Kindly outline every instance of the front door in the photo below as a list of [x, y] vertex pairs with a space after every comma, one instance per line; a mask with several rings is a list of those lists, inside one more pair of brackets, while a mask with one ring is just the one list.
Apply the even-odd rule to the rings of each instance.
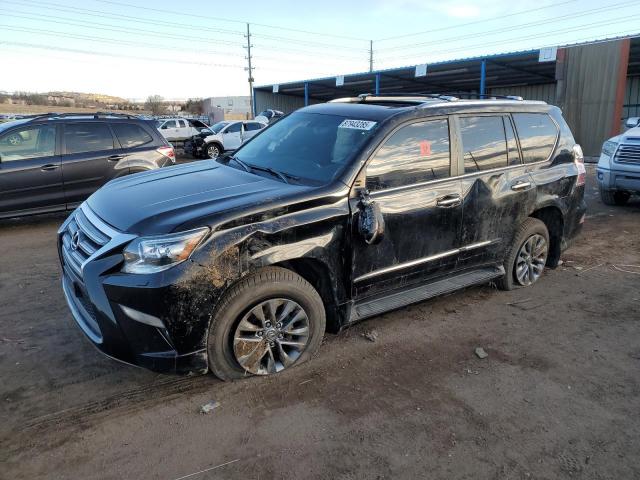
[[460, 267], [472, 267], [495, 263], [502, 263], [508, 247], [511, 243], [518, 227], [528, 216], [530, 207], [535, 204], [536, 191], [534, 181], [527, 168], [522, 162], [510, 115], [492, 114], [488, 115], [470, 115], [460, 116], [458, 120], [464, 160], [464, 173], [462, 177], [463, 213], [462, 246], [467, 247], [460, 257]]
[[351, 199], [353, 247], [353, 283], [352, 294], [356, 300], [413, 284], [425, 282], [455, 268], [460, 244], [461, 221], [462, 217], [461, 182], [456, 178], [457, 166], [451, 162], [452, 152], [448, 118], [437, 118], [402, 126], [389, 136], [377, 150], [366, 165], [366, 201], [378, 203], [384, 223], [384, 233], [378, 243], [367, 244], [358, 230], [358, 216], [362, 214], [360, 203], [362, 194]]
[[0, 216], [7, 215], [11, 212], [26, 211], [24, 213], [51, 210], [57, 210], [65, 208], [60, 155], [56, 149], [57, 127], [53, 125], [37, 125], [12, 130], [0, 136]]
[[234, 150], [240, 147], [242, 143], [242, 122], [235, 122], [228, 126], [223, 133], [223, 146], [225, 150]]
[[117, 163], [123, 159], [122, 152], [115, 149], [113, 136], [109, 125], [104, 122], [69, 122], [64, 125], [62, 167], [66, 200], [70, 207], [77, 205], [117, 174]]

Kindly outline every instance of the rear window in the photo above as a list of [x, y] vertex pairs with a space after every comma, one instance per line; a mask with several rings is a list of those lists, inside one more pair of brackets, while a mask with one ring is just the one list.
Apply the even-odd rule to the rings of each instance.
[[141, 126], [129, 123], [116, 123], [111, 125], [115, 134], [123, 148], [133, 148], [147, 144], [153, 141], [152, 136], [147, 133]]
[[262, 124], [261, 124], [257, 122], [249, 122], [245, 124], [245, 129], [248, 131], [252, 131], [259, 130], [262, 128]]
[[527, 113], [514, 113], [513, 117], [520, 142], [521, 148], [525, 163], [531, 163], [545, 161], [549, 158], [555, 145], [558, 134], [558, 128], [551, 118], [547, 114]]
[[95, 122], [87, 122], [85, 123], [71, 123], [65, 125], [65, 131], [64, 135], [66, 148], [66, 153], [69, 154], [110, 150], [114, 148], [112, 134], [107, 124]]

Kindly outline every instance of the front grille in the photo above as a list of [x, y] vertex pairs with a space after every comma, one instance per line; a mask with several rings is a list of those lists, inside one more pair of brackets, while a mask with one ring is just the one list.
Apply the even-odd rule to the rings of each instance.
[[62, 253], [64, 264], [68, 266], [80, 278], [82, 278], [82, 264], [92, 255], [103, 246], [108, 243], [110, 239], [109, 235], [91, 222], [84, 213], [80, 207], [73, 214], [65, 230], [62, 234]]
[[615, 157], [615, 161], [621, 163], [633, 163], [640, 164], [640, 144], [621, 144], [616, 152]]

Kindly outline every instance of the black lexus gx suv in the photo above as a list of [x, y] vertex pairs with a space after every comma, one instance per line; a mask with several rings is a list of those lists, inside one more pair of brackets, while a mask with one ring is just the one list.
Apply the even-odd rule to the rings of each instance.
[[59, 252], [63, 270], [63, 291], [76, 322], [93, 344], [110, 357], [158, 371], [201, 373], [211, 371], [223, 380], [276, 373], [305, 361], [318, 350], [325, 331], [334, 332], [357, 321], [471, 285], [494, 282], [502, 289], [524, 288], [540, 280], [545, 267], [556, 267], [561, 253], [580, 230], [585, 217], [583, 156], [558, 108], [540, 102], [502, 99], [464, 100], [447, 96], [383, 97], [365, 95], [302, 108], [265, 129], [229, 156], [135, 175], [109, 182], [75, 210], [59, 229]]
[[152, 121], [142, 119], [132, 115], [99, 112], [93, 113], [42, 114], [0, 124], [0, 218], [74, 209], [91, 194], [111, 179], [138, 172], [169, 166], [175, 163], [174, 150], [160, 134]]

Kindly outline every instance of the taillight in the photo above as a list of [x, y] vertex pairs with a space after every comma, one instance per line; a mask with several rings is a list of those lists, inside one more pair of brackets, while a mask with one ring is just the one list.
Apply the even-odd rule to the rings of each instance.
[[173, 162], [175, 161], [175, 152], [173, 147], [171, 146], [164, 146], [157, 149], [157, 152], [168, 158]]
[[578, 143], [573, 146], [574, 162], [578, 171], [578, 175], [576, 183], [577, 186], [585, 185], [586, 179], [586, 169], [584, 163], [584, 155], [581, 147]]

